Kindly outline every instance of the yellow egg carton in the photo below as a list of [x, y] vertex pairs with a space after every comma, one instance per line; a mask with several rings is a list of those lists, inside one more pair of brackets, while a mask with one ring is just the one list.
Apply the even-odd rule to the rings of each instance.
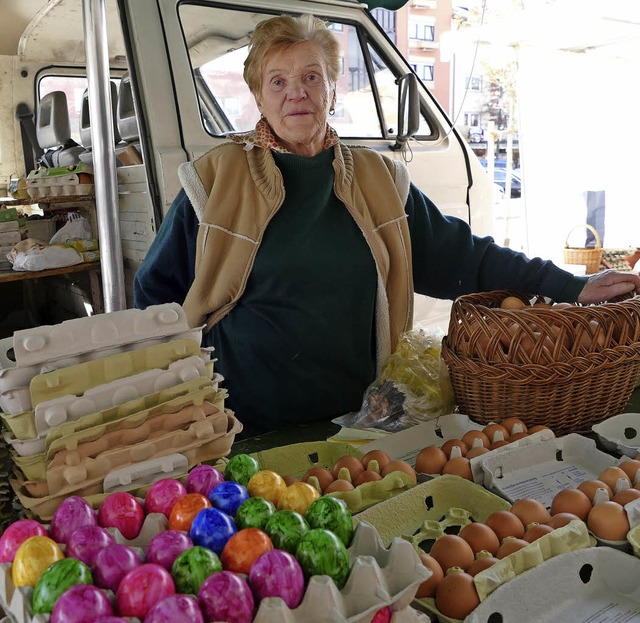
[[[137, 428], [147, 423], [156, 430], [164, 426], [170, 429], [172, 417], [179, 421], [182, 417], [203, 419], [207, 414], [207, 410], [203, 408], [205, 402], [218, 411], [224, 411], [224, 400], [226, 396], [226, 390], [215, 390], [209, 385], [205, 385], [201, 388], [160, 403], [149, 400], [152, 406], [144, 408], [146, 401], [140, 404], [140, 399], [98, 414], [92, 414], [78, 421], [68, 423], [50, 432], [45, 439], [45, 452], [37, 455], [40, 461], [39, 465], [34, 460], [25, 465], [17, 461], [14, 463], [27, 474], [24, 467], [29, 466], [29, 477], [37, 473], [35, 480], [45, 480], [47, 467], [59, 452], [76, 450], [81, 444], [105, 437], [109, 439], [116, 437], [123, 431]], [[183, 416], [176, 415], [183, 411]]]

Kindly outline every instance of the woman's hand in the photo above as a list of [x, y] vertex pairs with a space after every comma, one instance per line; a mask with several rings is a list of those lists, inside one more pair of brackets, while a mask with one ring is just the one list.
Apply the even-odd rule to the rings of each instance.
[[596, 273], [590, 276], [585, 286], [579, 296], [577, 302], [585, 304], [592, 303], [598, 303], [609, 300], [621, 295], [628, 294], [640, 294], [640, 276], [634, 272], [621, 272], [613, 270], [607, 270], [602, 272]]

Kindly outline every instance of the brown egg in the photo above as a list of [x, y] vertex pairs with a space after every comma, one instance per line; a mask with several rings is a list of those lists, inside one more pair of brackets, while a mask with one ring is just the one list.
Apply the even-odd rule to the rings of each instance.
[[509, 431], [505, 427], [500, 424], [494, 423], [490, 423], [484, 427], [483, 431], [487, 436], [492, 444], [500, 440], [507, 440], [509, 437]]
[[527, 527], [533, 523], [545, 523], [552, 517], [544, 504], [532, 498], [522, 498], [515, 501], [510, 510], [514, 514], [519, 518], [525, 527]]
[[424, 448], [420, 451], [416, 458], [415, 465], [415, 469], [418, 473], [429, 474], [441, 474], [444, 466], [448, 459], [446, 455], [441, 448], [432, 445]]
[[[629, 477], [621, 468], [612, 466], [607, 468], [599, 475], [598, 479], [606, 483], [612, 490], [614, 494], [621, 488], [626, 488], [632, 485], [631, 479]], [[618, 484], [620, 480], [622, 483]]]
[[337, 479], [341, 468], [346, 468], [350, 474], [352, 482], [360, 472], [364, 471], [364, 467], [361, 461], [356, 457], [352, 455], [344, 455], [337, 460], [333, 466], [332, 473], [334, 479]]
[[412, 478], [413, 482], [416, 483], [417, 479], [415, 470], [412, 468], [410, 464], [405, 461], [396, 459], [389, 462], [380, 474], [384, 477], [391, 473], [399, 471], [403, 472]]
[[534, 524], [529, 525], [522, 539], [530, 543], [547, 534], [553, 531], [555, 529], [547, 524], [534, 523]]
[[596, 479], [592, 479], [581, 482], [577, 487], [577, 489], [585, 493], [588, 497], [592, 503], [596, 494], [599, 489], [604, 489], [607, 495], [607, 499], [611, 499], [613, 496], [613, 492], [609, 486], [604, 482], [600, 480]]
[[314, 477], [316, 478], [320, 488], [320, 491], [323, 492], [330, 483], [334, 481], [334, 478], [332, 474], [329, 470], [325, 468], [320, 466], [316, 466], [309, 469], [302, 477], [302, 481], [307, 482], [309, 481], [309, 478]]
[[347, 480], [337, 479], [330, 483], [324, 491], [324, 494], [327, 494], [337, 492], [342, 492], [353, 491], [355, 487], [352, 483]]
[[473, 476], [469, 459], [463, 456], [449, 459], [443, 468], [442, 473], [443, 474], [455, 475], [470, 481], [473, 482]]
[[627, 515], [623, 507], [617, 503], [612, 501], [608, 501], [597, 504], [591, 509], [586, 522], [588, 527], [594, 535], [598, 538], [609, 541], [623, 541], [630, 529], [630, 526]]
[[560, 490], [554, 497], [551, 506], [551, 515], [553, 516], [559, 513], [572, 513], [578, 516], [581, 520], [585, 521], [592, 507], [592, 503], [584, 492], [571, 488]]
[[508, 431], [510, 436], [515, 432], [528, 432], [528, 429], [526, 425], [520, 418], [514, 417], [509, 417], [501, 420], [500, 424], [505, 427]]
[[299, 478], [298, 478], [294, 475], [286, 475], [284, 476], [283, 477], [283, 481], [284, 479], [286, 485], [289, 486], [294, 483], [299, 482]]
[[458, 446], [460, 449], [460, 455], [463, 456], [468, 452], [469, 448], [467, 444], [460, 439], [449, 439], [442, 444], [441, 449], [449, 459], [450, 458], [452, 449], [454, 446]]
[[488, 568], [498, 562], [500, 560], [488, 552], [479, 552], [473, 564], [467, 569], [467, 573], [472, 576], [474, 576]]
[[623, 506], [632, 501], [640, 497], [640, 490], [633, 488], [629, 488], [620, 491], [613, 496], [612, 501], [619, 503]]
[[529, 545], [529, 543], [522, 538], [511, 537], [507, 537], [502, 541], [501, 545], [496, 554], [496, 558], [501, 559]]
[[505, 537], [510, 536], [521, 538], [524, 534], [525, 528], [520, 519], [515, 515], [509, 511], [505, 510], [496, 510], [484, 521], [496, 534], [501, 542]]
[[390, 461], [391, 457], [383, 451], [379, 450], [371, 450], [365, 454], [361, 460], [362, 464], [366, 470], [369, 468], [369, 461], [376, 461], [379, 469], [376, 471], [381, 472], [384, 468]]
[[499, 440], [494, 442], [489, 446], [489, 450], [494, 450], [502, 447], [511, 443], [507, 440]]
[[445, 534], [437, 539], [433, 544], [429, 553], [432, 557], [436, 559], [445, 572], [452, 567], [459, 567], [466, 570], [473, 562], [475, 558], [474, 553], [470, 545], [461, 537], [457, 535]]
[[435, 604], [438, 611], [445, 616], [457, 619], [462, 620], [479, 605], [480, 601], [475, 585], [473, 577], [467, 573], [458, 570], [446, 574], [440, 583], [436, 591], [435, 600]]
[[529, 436], [529, 432], [513, 432], [510, 436], [509, 441], [510, 443]]
[[462, 441], [466, 443], [470, 451], [474, 447], [482, 446], [487, 448], [491, 442], [488, 437], [483, 431], [479, 430], [469, 430], [462, 435]]
[[434, 596], [438, 586], [444, 577], [444, 573], [439, 563], [431, 556], [421, 551], [418, 554], [422, 564], [432, 572], [432, 576], [419, 585], [415, 595], [416, 598], [428, 598]]
[[475, 556], [483, 550], [495, 555], [500, 545], [500, 542], [495, 532], [490, 527], [483, 523], [479, 522], [474, 522], [463, 526], [458, 535], [468, 542]]
[[468, 460], [475, 458], [491, 451], [489, 449], [483, 446], [479, 447], [474, 447], [469, 450], [465, 456]]
[[635, 484], [636, 474], [640, 468], [640, 460], [634, 459], [628, 459], [620, 463], [619, 466], [627, 475], [634, 486]]
[[548, 426], [542, 425], [537, 425], [533, 426], [528, 429], [528, 434], [531, 435], [544, 430], [552, 430], [547, 427]]
[[561, 512], [552, 516], [550, 520], [546, 524], [555, 530], [556, 529], [563, 527], [572, 521], [581, 519], [577, 515], [567, 512]]
[[527, 306], [522, 300], [514, 296], [508, 296], [503, 299], [500, 305], [500, 308], [505, 309], [522, 309]]
[[382, 480], [382, 476], [377, 472], [370, 470], [365, 470], [358, 475], [354, 481], [353, 485], [358, 486], [367, 482], [373, 482]]

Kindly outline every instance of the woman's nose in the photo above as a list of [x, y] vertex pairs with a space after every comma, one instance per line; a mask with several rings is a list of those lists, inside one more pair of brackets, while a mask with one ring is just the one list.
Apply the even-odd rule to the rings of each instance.
[[305, 99], [307, 96], [306, 90], [302, 81], [298, 80], [291, 80], [288, 85], [287, 94], [290, 99]]

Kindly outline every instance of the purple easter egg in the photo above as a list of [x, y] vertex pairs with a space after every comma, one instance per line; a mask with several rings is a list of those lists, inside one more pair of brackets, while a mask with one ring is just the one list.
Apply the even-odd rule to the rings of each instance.
[[117, 616], [105, 616], [95, 619], [94, 623], [131, 623], [127, 619]]
[[51, 614], [50, 623], [94, 623], [99, 617], [113, 616], [113, 608], [104, 591], [93, 585], [75, 585], [64, 592], [55, 603]]
[[224, 570], [213, 574], [203, 582], [198, 592], [198, 603], [207, 621], [225, 621], [229, 623], [252, 623], [254, 608], [254, 599], [248, 583], [240, 576], [232, 572]]
[[0, 563], [12, 562], [16, 552], [21, 544], [28, 538], [34, 536], [49, 536], [46, 528], [36, 520], [28, 519], [20, 519], [10, 524], [2, 534], [0, 538]]
[[261, 554], [252, 565], [249, 575], [249, 583], [257, 600], [260, 601], [267, 597], [281, 597], [288, 607], [292, 609], [297, 607], [303, 599], [305, 589], [304, 574], [295, 556], [283, 550], [274, 549]]
[[98, 512], [98, 524], [106, 529], [110, 527], [118, 529], [124, 538], [128, 540], [135, 539], [139, 534], [144, 521], [145, 513], [141, 503], [131, 494], [127, 492], [114, 492], [106, 496], [100, 505]]
[[146, 552], [146, 562], [159, 564], [170, 572], [175, 560], [181, 553], [194, 546], [192, 540], [186, 533], [176, 530], [165, 530], [155, 535], [149, 542]]
[[171, 510], [176, 501], [187, 493], [187, 489], [183, 483], [176, 479], [168, 478], [164, 478], [153, 483], [149, 488], [145, 496], [145, 511], [147, 514], [152, 513], [162, 513], [169, 519]]
[[51, 536], [56, 542], [66, 544], [70, 535], [78, 528], [85, 526], [98, 526], [98, 521], [97, 514], [93, 508], [84, 498], [77, 496], [70, 496], [62, 502], [55, 512], [51, 520], [50, 528]]
[[175, 586], [171, 575], [165, 568], [153, 563], [146, 563], [129, 572], [122, 580], [116, 593], [117, 610], [120, 615], [126, 617], [134, 617], [143, 620], [151, 608], [158, 602], [171, 595], [175, 594]]
[[197, 601], [194, 596], [182, 594], [174, 594], [156, 603], [149, 611], [144, 620], [144, 623], [204, 623], [204, 618]]
[[65, 556], [77, 558], [86, 564], [89, 568], [93, 568], [96, 556], [101, 549], [116, 543], [114, 537], [104, 528], [97, 526], [88, 525], [77, 528], [68, 538]]
[[212, 489], [219, 484], [224, 481], [224, 477], [222, 473], [211, 465], [201, 464], [192, 469], [187, 476], [185, 484], [187, 492], [192, 493], [192, 492], [199, 493], [207, 497]]
[[142, 564], [142, 562], [139, 557], [131, 547], [123, 544], [117, 544], [110, 547], [104, 547], [97, 552], [92, 570], [94, 583], [101, 588], [108, 589], [115, 593], [122, 579], [128, 572]]

